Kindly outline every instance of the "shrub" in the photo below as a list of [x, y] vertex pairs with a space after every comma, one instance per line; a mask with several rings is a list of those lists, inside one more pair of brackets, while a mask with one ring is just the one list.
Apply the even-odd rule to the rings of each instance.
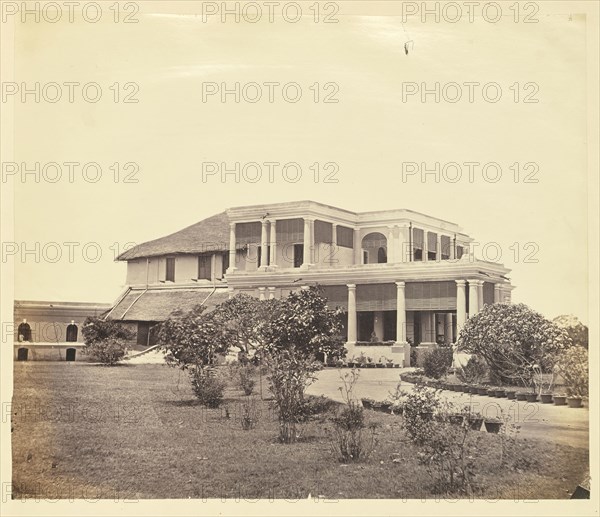
[[305, 398], [299, 412], [299, 421], [306, 421], [320, 417], [333, 411], [333, 410], [338, 404], [334, 401], [322, 395], [320, 396], [309, 396]]
[[245, 395], [247, 396], [251, 395], [253, 391], [256, 384], [256, 368], [251, 365], [244, 365], [239, 367], [238, 371], [239, 379], [239, 384]]
[[433, 350], [426, 355], [423, 362], [423, 368], [426, 376], [436, 379], [440, 378], [447, 374], [448, 370], [452, 364], [452, 348], [448, 347], [441, 347]]
[[86, 344], [83, 351], [95, 358], [102, 363], [106, 365], [113, 365], [123, 359], [127, 351], [127, 343], [122, 339], [113, 337], [110, 337], [99, 340], [97, 340], [90, 344]]
[[260, 411], [258, 407], [254, 398], [250, 397], [246, 397], [243, 401], [241, 407], [241, 412], [240, 419], [241, 425], [243, 430], [248, 430], [253, 429], [258, 421], [260, 415]]
[[487, 378], [489, 369], [484, 359], [476, 355], [472, 355], [464, 366], [457, 368], [456, 375], [460, 381], [469, 384], [478, 384]]
[[564, 379], [566, 383], [567, 395], [571, 397], [584, 397], [588, 396], [589, 390], [589, 378], [588, 353], [586, 349], [581, 346], [574, 346], [563, 353], [559, 358], [557, 365], [557, 370]]
[[200, 403], [209, 408], [218, 408], [222, 404], [225, 385], [226, 384], [209, 370], [205, 368], [191, 368], [190, 373], [193, 390]]
[[438, 393], [434, 390], [419, 384], [415, 384], [410, 394], [406, 396], [403, 405], [403, 426], [411, 440], [418, 445], [422, 445], [423, 441], [430, 431], [433, 420], [433, 415], [441, 405]]
[[133, 340], [135, 336], [134, 332], [126, 328], [118, 322], [113, 320], [105, 320], [95, 317], [88, 317], [84, 322], [82, 328], [82, 334], [86, 345], [92, 345], [98, 342], [106, 340], [110, 338], [125, 341]]

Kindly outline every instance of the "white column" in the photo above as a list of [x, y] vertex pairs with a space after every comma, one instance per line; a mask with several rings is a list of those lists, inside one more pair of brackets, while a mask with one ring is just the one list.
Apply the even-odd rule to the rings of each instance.
[[276, 260], [277, 254], [276, 256], [277, 251], [276, 249], [277, 245], [276, 232], [276, 221], [271, 219], [270, 224], [270, 245], [269, 266], [276, 266]]
[[348, 290], [348, 343], [352, 344], [357, 342], [357, 321], [356, 298], [356, 284], [347, 284]]
[[266, 267], [268, 264], [267, 258], [268, 248], [267, 226], [268, 222], [264, 218], [261, 222], [261, 240], [260, 244], [261, 248], [260, 259], [260, 265], [261, 269], [266, 270]]
[[450, 236], [450, 246], [449, 255], [451, 260], [455, 260], [456, 259], [456, 255], [455, 244], [453, 236]]
[[452, 313], [446, 313], [445, 316], [445, 329], [444, 327], [445, 343], [447, 344], [451, 344], [454, 342], [453, 329], [453, 317]]
[[479, 309], [479, 288], [477, 279], [468, 279], [469, 287], [469, 317], [471, 317], [478, 313]]
[[309, 267], [312, 263], [312, 246], [313, 238], [311, 230], [312, 228], [311, 219], [305, 218], [304, 221], [304, 226], [303, 245], [304, 249], [303, 262], [303, 268]]
[[388, 227], [387, 248], [387, 263], [395, 263], [396, 261], [395, 245], [394, 230], [394, 226]]
[[354, 265], [358, 265], [362, 264], [362, 253], [360, 235], [360, 231], [358, 228], [354, 228], [353, 242], [354, 260]]
[[466, 321], [466, 284], [465, 280], [456, 280], [457, 288], [456, 310], [457, 318], [457, 333], [459, 333]]
[[236, 232], [235, 234], [236, 224], [234, 223], [230, 223], [230, 233], [229, 256], [229, 266], [228, 271], [236, 271]]
[[410, 257], [408, 247], [409, 241], [408, 236], [409, 228], [406, 226], [400, 225], [398, 232], [398, 237], [396, 249], [397, 253], [397, 262], [410, 262]]
[[436, 245], [437, 249], [436, 254], [436, 259], [438, 262], [441, 261], [442, 251], [441, 236], [438, 232], [437, 237]]
[[424, 229], [423, 232], [423, 240], [422, 261], [427, 263], [428, 259], [428, 231]]
[[483, 286], [484, 282], [479, 280], [478, 285], [478, 300], [479, 310], [480, 312], [483, 308], [484, 303], [483, 290]]
[[258, 288], [259, 294], [259, 300], [263, 301], [266, 299], [265, 294], [266, 288], [264, 287], [260, 287]]
[[337, 245], [337, 224], [333, 222], [332, 227], [332, 233], [331, 246], [329, 258], [330, 266], [332, 266], [338, 262], [337, 255], [338, 246]]
[[430, 312], [429, 319], [429, 323], [430, 337], [429, 341], [433, 343], [437, 343], [437, 328], [436, 315], [434, 312]]
[[268, 299], [274, 299], [275, 297], [275, 287], [268, 287]]
[[397, 290], [397, 313], [396, 336], [396, 343], [406, 343], [406, 321], [405, 298], [405, 282], [396, 282]]

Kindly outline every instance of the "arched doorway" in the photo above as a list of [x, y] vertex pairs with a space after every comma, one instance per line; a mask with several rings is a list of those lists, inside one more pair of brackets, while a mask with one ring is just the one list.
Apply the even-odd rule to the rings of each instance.
[[66, 333], [66, 341], [69, 342], [77, 342], [78, 330], [78, 328], [74, 321], [70, 321], [72, 322], [67, 326]]
[[76, 359], [76, 349], [74, 348], [67, 348], [66, 351], [66, 361], [75, 361]]
[[28, 349], [23, 347], [22, 347], [18, 349], [17, 358], [18, 361], [27, 361], [28, 359]]
[[364, 253], [363, 263], [368, 264], [387, 263], [387, 238], [381, 233], [375, 231], [364, 236], [362, 240], [362, 248], [367, 253]]
[[31, 328], [29, 324], [25, 321], [23, 321], [18, 327], [18, 335], [19, 341], [25, 341], [30, 342], [31, 340]]

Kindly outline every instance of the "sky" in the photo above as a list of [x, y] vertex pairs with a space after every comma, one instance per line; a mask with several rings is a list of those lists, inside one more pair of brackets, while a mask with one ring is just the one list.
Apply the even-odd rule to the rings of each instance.
[[[233, 206], [311, 199], [358, 212], [399, 208], [415, 210], [459, 224], [477, 242], [476, 257], [499, 261], [512, 270], [513, 302], [523, 302], [550, 318], [566, 312], [588, 322], [588, 258], [586, 46], [585, 17], [538, 12], [538, 24], [515, 23], [507, 12], [498, 24], [480, 19], [423, 23], [415, 16], [403, 21], [396, 7], [366, 7], [360, 3], [339, 3], [338, 23], [317, 23], [308, 14], [295, 24], [284, 20], [237, 23], [212, 16], [205, 22], [192, 3], [141, 9], [135, 24], [113, 23], [107, 11], [99, 23], [16, 24], [15, 30], [14, 80], [19, 84], [61, 84], [62, 99], [52, 104], [56, 92], [49, 85], [38, 103], [12, 96], [8, 103], [14, 112], [14, 159], [20, 171], [2, 181], [14, 191], [14, 245], [3, 249], [3, 261], [14, 255], [14, 295], [16, 299], [114, 302], [124, 288], [126, 266], [113, 260], [129, 243], [139, 243], [166, 235]], [[303, 174], [294, 183], [277, 168], [271, 182], [265, 165], [257, 182], [249, 173], [238, 182], [233, 175], [202, 176], [206, 161], [233, 168], [235, 163], [296, 162]], [[98, 83], [103, 94], [98, 102], [87, 102], [78, 86], [70, 103], [66, 82]], [[252, 103], [257, 88], [248, 85], [239, 101], [218, 95], [223, 87], [232, 88], [257, 82], [263, 97]], [[62, 163], [60, 170], [50, 164], [36, 182], [35, 173], [23, 176], [21, 164], [35, 164]], [[98, 163], [102, 174], [96, 182], [98, 166], [77, 166], [71, 182], [66, 162]], [[440, 97], [420, 95], [424, 89], [434, 90], [438, 82]], [[440, 175], [420, 173], [440, 163]], [[266, 83], [277, 83], [270, 103]], [[477, 162], [472, 179], [465, 163]], [[90, 86], [85, 92], [90, 100], [97, 90]], [[467, 83], [475, 83], [471, 103]], [[303, 94], [297, 102], [290, 101], [298, 90]], [[326, 181], [327, 170], [337, 172]], [[321, 164], [316, 178], [314, 162]]]

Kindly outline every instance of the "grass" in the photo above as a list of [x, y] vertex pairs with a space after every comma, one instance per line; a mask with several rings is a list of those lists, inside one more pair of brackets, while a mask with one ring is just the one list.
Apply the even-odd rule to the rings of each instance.
[[[303, 499], [308, 497], [345, 498], [433, 498], [434, 481], [419, 463], [416, 448], [410, 444], [401, 428], [402, 417], [368, 411], [368, 421], [378, 424], [376, 448], [366, 462], [344, 465], [334, 457], [324, 421], [312, 421], [302, 426], [302, 434], [298, 443], [286, 446], [277, 442], [278, 422], [269, 402], [257, 400], [261, 416], [255, 429], [243, 431], [240, 422], [240, 405], [244, 396], [238, 387], [227, 388], [225, 409], [207, 410], [197, 403], [185, 373], [162, 365], [123, 365], [107, 367], [82, 363], [29, 362], [15, 364], [15, 391], [12, 410], [13, 487], [16, 497], [65, 498], [232, 498]], [[511, 468], [498, 469], [499, 436], [480, 432], [477, 486], [478, 496], [490, 498], [541, 499], [567, 498], [588, 473], [588, 450], [543, 441], [519, 440], [518, 463]]]

